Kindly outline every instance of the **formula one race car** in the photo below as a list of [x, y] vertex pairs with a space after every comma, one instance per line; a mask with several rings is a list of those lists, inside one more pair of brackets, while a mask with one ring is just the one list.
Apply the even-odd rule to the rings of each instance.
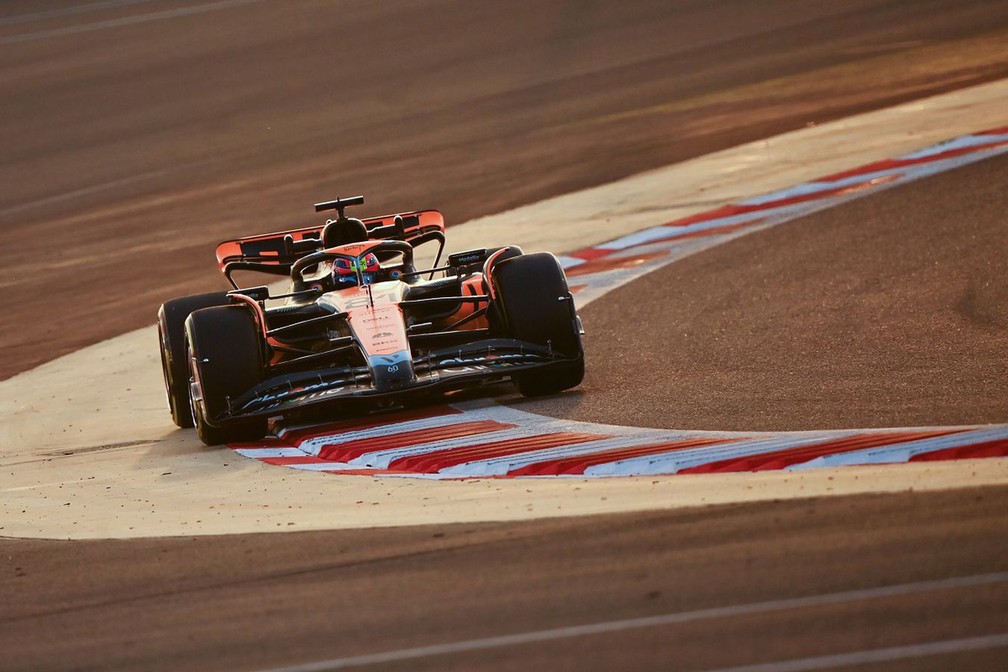
[[[266, 434], [269, 420], [313, 417], [399, 407], [409, 399], [511, 379], [523, 395], [551, 394], [580, 384], [584, 371], [581, 324], [562, 267], [551, 253], [525, 254], [517, 247], [478, 249], [450, 255], [445, 265], [439, 266], [445, 243], [443, 216], [433, 209], [361, 220], [344, 215], [346, 206], [363, 204], [362, 195], [316, 204], [315, 211], [336, 210], [339, 216], [320, 226], [229, 240], [217, 246], [217, 262], [235, 291], [202, 294], [168, 301], [159, 308], [158, 319], [162, 364], [172, 418], [179, 427], [193, 426], [207, 445], [260, 438]], [[235, 270], [290, 275], [290, 291], [273, 297], [265, 285], [240, 290], [233, 277]], [[415, 249], [430, 242], [438, 245], [432, 269], [415, 268]]]

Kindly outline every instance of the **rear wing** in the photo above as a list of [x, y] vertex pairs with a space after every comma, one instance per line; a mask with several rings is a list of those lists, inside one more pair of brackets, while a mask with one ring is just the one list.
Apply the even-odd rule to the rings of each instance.
[[[289, 276], [292, 264], [300, 258], [322, 248], [321, 236], [324, 225], [245, 237], [221, 242], [215, 250], [219, 267], [233, 287], [238, 288], [231, 275], [234, 271], [241, 270]], [[436, 210], [422, 210], [362, 219], [371, 240], [399, 240], [407, 242], [415, 247], [436, 240], [440, 246], [437, 256], [439, 260], [445, 244], [445, 227], [443, 214]]]

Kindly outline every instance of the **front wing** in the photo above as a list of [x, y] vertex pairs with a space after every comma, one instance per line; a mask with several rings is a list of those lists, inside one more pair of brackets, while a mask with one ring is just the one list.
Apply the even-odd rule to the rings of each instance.
[[378, 391], [373, 385], [374, 371], [365, 366], [324, 368], [306, 372], [271, 377], [234, 399], [228, 399], [228, 411], [216, 418], [209, 419], [210, 425], [221, 426], [247, 418], [281, 416], [311, 409], [318, 410], [327, 405], [392, 405], [414, 398], [468, 388], [501, 381], [523, 371], [561, 367], [579, 359], [562, 356], [541, 345], [522, 342], [512, 339], [488, 339], [440, 350], [412, 362], [416, 378], [411, 384], [393, 391]]

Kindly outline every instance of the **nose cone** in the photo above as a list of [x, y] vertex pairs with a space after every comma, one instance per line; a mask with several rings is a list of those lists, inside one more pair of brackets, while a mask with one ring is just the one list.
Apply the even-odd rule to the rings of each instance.
[[380, 392], [393, 391], [405, 388], [412, 384], [415, 380], [410, 354], [408, 350], [404, 350], [388, 355], [374, 355], [369, 357], [369, 361], [375, 390]]

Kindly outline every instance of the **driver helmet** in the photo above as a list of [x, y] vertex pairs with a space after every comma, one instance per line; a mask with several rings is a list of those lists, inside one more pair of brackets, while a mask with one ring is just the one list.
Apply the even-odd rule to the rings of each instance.
[[343, 288], [357, 285], [357, 271], [359, 267], [364, 286], [374, 282], [376, 274], [380, 268], [378, 259], [372, 252], [365, 255], [355, 260], [340, 257], [333, 260], [333, 270], [332, 275], [337, 287]]

